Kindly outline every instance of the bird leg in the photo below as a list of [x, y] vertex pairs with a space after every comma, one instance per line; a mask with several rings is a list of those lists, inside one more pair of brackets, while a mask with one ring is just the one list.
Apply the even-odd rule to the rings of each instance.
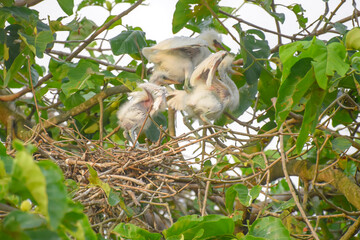
[[190, 78], [192, 73], [185, 70], [184, 76], [185, 75], [184, 83], [184, 87], [183, 87], [186, 92], [189, 93], [191, 89], [190, 82]]
[[[213, 134], [216, 132], [210, 127], [212, 124], [208, 118], [206, 117], [206, 113], [204, 113], [200, 115], [200, 117], [203, 122], [203, 124], [207, 124], [209, 126], [208, 129], [211, 134]], [[227, 146], [222, 142], [221, 141], [218, 136], [214, 136], [214, 139], [218, 145], [222, 148], [226, 148]]]
[[175, 118], [176, 120], [175, 115], [176, 117], [175, 113], [175, 109], [174, 109], [170, 107], [168, 109], [168, 123], [169, 135], [173, 137], [177, 136], [176, 135], [175, 126]]
[[187, 115], [183, 117], [183, 122], [188, 128], [189, 129], [194, 133], [195, 137], [199, 139], [200, 137], [200, 136], [196, 130], [195, 132], [195, 130], [192, 126], [190, 122], [190, 120], [189, 115], [188, 117]]
[[123, 133], [125, 138], [129, 140], [130, 143], [131, 141], [132, 147], [131, 145], [132, 150], [134, 148], [141, 150], [146, 150], [146, 148], [141, 147], [138, 142], [137, 140], [138, 136], [137, 132], [136, 134], [136, 129], [131, 129], [127, 131], [123, 131], [125, 132]]

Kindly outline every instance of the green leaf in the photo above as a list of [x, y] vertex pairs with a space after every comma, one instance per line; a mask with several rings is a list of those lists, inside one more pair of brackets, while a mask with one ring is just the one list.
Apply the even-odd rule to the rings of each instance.
[[335, 127], [341, 124], [345, 125], [345, 126], [349, 124], [353, 123], [353, 117], [351, 115], [348, 110], [344, 109], [340, 109], [340, 110], [336, 112], [332, 119], [332, 123], [333, 127]]
[[313, 90], [312, 88], [311, 93], [309, 101], [306, 103], [304, 116], [301, 127], [299, 136], [298, 137], [296, 144], [296, 149], [298, 153], [300, 153], [304, 145], [307, 140], [308, 134], [313, 132], [315, 129], [318, 119], [320, 108], [321, 110], [322, 103], [326, 94], [326, 91], [321, 88], [315, 83], [314, 82]]
[[109, 204], [112, 206], [113, 206], [117, 205], [120, 201], [120, 197], [117, 192], [112, 189], [111, 189], [109, 193], [108, 200]]
[[49, 42], [50, 43], [54, 41], [54, 39], [52, 33], [49, 31], [42, 31], [35, 37], [35, 41], [36, 55], [37, 57], [42, 58], [44, 54], [44, 52]]
[[116, 206], [114, 205], [119, 204], [121, 208], [125, 211], [128, 216], [132, 216], [132, 209], [128, 208], [120, 194], [120, 193], [113, 190], [108, 183], [103, 182], [98, 176], [98, 175], [95, 169], [93, 168], [88, 164], [87, 165], [90, 174], [89, 178], [89, 182], [103, 189], [107, 197], [108, 203], [112, 206]]
[[[121, 18], [119, 19], [112, 24], [108, 29], [112, 29], [116, 27], [117, 26], [121, 25], [122, 24], [122, 20]], [[113, 15], [110, 15], [105, 21], [104, 24], [105, 24], [117, 16]]]
[[234, 231], [234, 221], [230, 218], [220, 215], [209, 215], [201, 217], [194, 215], [188, 215], [177, 219], [179, 220], [169, 228], [162, 232], [166, 239], [208, 239], [217, 237], [217, 239], [222, 239], [221, 236], [232, 235]]
[[188, 22], [190, 20], [194, 17], [193, 16], [190, 4], [191, 1], [187, 0], [179, 0], [176, 4], [175, 10], [173, 15], [172, 26], [172, 31], [174, 34], [180, 31]]
[[271, 99], [278, 96], [278, 92], [280, 85], [280, 80], [276, 78], [271, 74], [267, 71], [262, 71], [260, 77], [258, 84], [258, 90], [260, 95], [260, 99], [268, 106], [272, 106], [272, 102]]
[[[105, 2], [105, 0], [85, 0], [81, 1], [79, 5], [78, 4], [78, 8], [77, 11], [78, 11], [83, 8], [89, 6], [103, 6]], [[121, 2], [122, 2], [122, 0], [118, 1]], [[115, 1], [117, 4], [117, 0]]]
[[[314, 37], [312, 41], [300, 41], [296, 42], [283, 46], [281, 46], [279, 52], [280, 58], [283, 64], [283, 80], [287, 77], [293, 65], [298, 61], [303, 58], [312, 58], [312, 64], [314, 69], [316, 80], [319, 86], [323, 89], [327, 89], [328, 77], [334, 76], [334, 73], [337, 72], [340, 76], [344, 76], [349, 68], [349, 64], [345, 62], [346, 51], [345, 47], [341, 44], [337, 42], [330, 43], [327, 47], [322, 40], [318, 40]], [[300, 52], [300, 54], [295, 54], [296, 52]]]
[[234, 117], [240, 116], [241, 115], [253, 104], [253, 100], [255, 96], [257, 93], [257, 84], [249, 84], [247, 83], [239, 89], [239, 93], [240, 97], [239, 102], [240, 102], [239, 106], [233, 113]]
[[282, 13], [277, 13], [272, 11], [272, 9], [271, 5], [272, 1], [268, 0], [264, 0], [258, 1], [260, 0], [257, 0], [253, 1], [248, 1], [250, 2], [260, 6], [261, 7], [273, 17], [278, 21], [281, 21], [279, 22], [284, 23], [285, 19], [285, 15]]
[[249, 192], [249, 190], [245, 185], [241, 184], [235, 184], [226, 190], [225, 195], [225, 205], [228, 212], [231, 213], [233, 212], [233, 207], [235, 199], [236, 195], [237, 196], [241, 204], [242, 204], [247, 207], [251, 205], [252, 201], [258, 197], [260, 193], [261, 189], [261, 186], [254, 186]]
[[87, 163], [87, 167], [89, 171], [90, 175], [88, 179], [90, 183], [100, 187], [102, 188], [107, 196], [111, 193], [110, 192], [111, 189], [108, 183], [105, 183], [99, 178], [96, 170], [88, 164]]
[[[4, 170], [5, 169], [7, 174], [10, 174], [12, 172], [14, 161], [6, 152], [6, 149], [4, 145], [0, 141], [0, 161], [3, 162], [4, 166]], [[3, 175], [5, 175], [4, 173]]]
[[57, 165], [50, 161], [42, 161], [37, 164], [41, 169], [42, 172], [46, 179], [46, 187], [48, 198], [48, 209], [50, 220], [50, 224], [53, 229], [57, 229], [61, 221], [65, 214], [64, 210], [67, 206], [67, 193], [66, 188], [64, 184], [64, 180], [63, 173]]
[[146, 230], [136, 226], [136, 225], [128, 223], [129, 224], [121, 223], [115, 227], [113, 231], [117, 233], [122, 237], [127, 239], [138, 240], [160, 240], [162, 237], [162, 235], [158, 233], [151, 233]]
[[31, 238], [29, 239], [43, 239], [56, 240], [60, 239], [60, 238], [57, 233], [46, 228], [41, 228], [39, 229], [32, 229], [24, 231], [26, 235], [27, 235]]
[[75, 67], [76, 65], [67, 62], [59, 61], [55, 59], [51, 58], [49, 64], [49, 69], [52, 74], [54, 79], [60, 80], [66, 77], [71, 67]]
[[292, 208], [296, 206], [295, 202], [293, 198], [290, 199], [290, 200], [283, 202], [279, 205], [277, 207], [277, 204], [275, 209], [274, 207], [274, 211], [277, 212], [282, 212], [287, 209]]
[[303, 96], [306, 92], [311, 87], [315, 80], [314, 72], [311, 66], [311, 58], [304, 58], [295, 63], [290, 70], [290, 74], [283, 80], [281, 85], [279, 89], [278, 97], [275, 104], [276, 112], [276, 121], [279, 127], [283, 123], [294, 106], [298, 104]]
[[122, 32], [117, 36], [111, 39], [110, 40], [111, 49], [115, 55], [126, 54], [133, 54], [141, 52], [141, 49], [147, 45], [145, 38], [145, 33], [141, 31], [137, 30], [130, 30], [128, 31], [124, 31]]
[[337, 22], [335, 24], [334, 22], [334, 27], [336, 30], [338, 32], [343, 35], [345, 34], [347, 30], [347, 26], [341, 23]]
[[[31, 194], [33, 198], [36, 202], [39, 208], [39, 210], [45, 217], [49, 217], [48, 206], [48, 198], [46, 184], [46, 180], [40, 168], [34, 161], [30, 152], [23, 148], [16, 153], [13, 177], [17, 178], [21, 182], [22, 182]], [[22, 145], [18, 141], [17, 145]]]
[[33, 214], [25, 212], [19, 211], [11, 211], [5, 218], [3, 222], [3, 228], [4, 228], [8, 231], [19, 231], [29, 229], [40, 228], [38, 227], [46, 226], [47, 223], [45, 219], [41, 217], [37, 214]]
[[87, 60], [81, 59], [75, 68], [71, 68], [68, 73], [69, 82], [62, 84], [61, 88], [66, 96], [68, 97], [74, 93], [80, 90], [87, 89], [93, 89], [97, 88], [97, 85], [92, 81], [91, 76], [91, 75], [96, 73], [99, 71], [99, 67], [96, 63]]
[[308, 22], [308, 18], [304, 17], [304, 13], [305, 11], [300, 4], [293, 4], [295, 5], [291, 5], [287, 6], [289, 9], [293, 11], [296, 16], [298, 22], [300, 27], [302, 28], [306, 28], [306, 23]]
[[341, 76], [345, 76], [346, 73], [349, 69], [350, 65], [345, 61], [347, 53], [344, 45], [338, 42], [333, 42], [328, 45], [327, 48], [328, 53], [327, 58], [326, 76], [334, 76], [335, 72]]
[[58, 3], [64, 12], [69, 16], [73, 14], [74, 2], [74, 0], [57, 0]]
[[41, 31], [36, 35], [28, 35], [24, 33], [20, 33], [20, 35], [23, 41], [27, 44], [29, 48], [37, 57], [42, 58], [45, 50], [48, 44], [52, 42], [54, 40], [53, 37], [52, 33], [49, 31]]
[[268, 240], [287, 240], [291, 239], [290, 236], [289, 232], [282, 223], [280, 219], [279, 218], [271, 217], [264, 217], [266, 218], [261, 218], [256, 220], [251, 226], [250, 228], [247, 236], [260, 237], [264, 238]]
[[332, 140], [331, 141], [332, 145], [332, 149], [339, 154], [343, 152], [352, 146], [352, 143], [347, 139], [343, 137], [338, 137]]
[[241, 48], [240, 52], [243, 57], [244, 61], [244, 69], [247, 69], [244, 73], [247, 83], [250, 85], [256, 84], [260, 75], [263, 68], [264, 70], [264, 61], [260, 60], [254, 61], [259, 58], [266, 59], [270, 56], [270, 48], [263, 32], [253, 29], [244, 32], [241, 28], [239, 23], [233, 26], [238, 32], [240, 36]]
[[[67, 41], [74, 40], [83, 40], [87, 38], [97, 27], [97, 25], [92, 21], [84, 17], [84, 18], [80, 20], [76, 19], [72, 21], [66, 26], [73, 30], [71, 30], [69, 36], [68, 35]], [[77, 42], [67, 42], [64, 47], [68, 47], [72, 50], [81, 43]]]
[[4, 88], [8, 86], [9, 83], [20, 70], [23, 65], [24, 65], [26, 61], [26, 57], [22, 54], [23, 52], [18, 55], [17, 56], [11, 65], [10, 69], [9, 70], [6, 74], [3, 85], [2, 87]]
[[95, 233], [92, 229], [88, 219], [86, 215], [85, 214], [81, 214], [82, 217], [77, 221], [76, 227], [77, 227], [76, 231], [71, 234], [74, 236], [74, 239], [85, 240], [97, 240], [97, 237]]
[[[151, 121], [151, 125], [147, 128], [145, 132], [146, 136], [150, 141], [155, 142], [159, 140], [160, 134], [160, 129], [152, 122]], [[167, 121], [166, 117], [162, 114], [158, 114], [154, 116], [153, 115], [153, 120], [160, 126], [162, 126], [165, 130], [167, 126]]]

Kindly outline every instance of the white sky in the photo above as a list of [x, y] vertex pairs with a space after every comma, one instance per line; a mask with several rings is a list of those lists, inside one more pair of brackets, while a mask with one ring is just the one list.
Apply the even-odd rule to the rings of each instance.
[[[146, 34], [147, 38], [159, 41], [173, 36], [171, 22], [177, 0], [146, 0], [143, 6], [140, 6], [123, 18], [123, 25], [127, 24], [131, 26], [138, 26], [142, 28]], [[291, 35], [299, 30], [295, 16], [285, 6], [295, 2], [300, 3], [306, 11], [305, 15], [309, 18], [309, 22], [315, 20], [320, 14], [324, 12], [325, 6], [323, 0], [305, 0], [301, 1], [287, 0], [279, 0], [275, 2], [284, 5], [278, 7], [276, 11], [287, 14], [285, 22], [281, 27], [283, 33]], [[249, 3], [245, 3], [238, 12], [239, 17], [262, 27], [277, 31], [276, 29], [273, 18], [258, 6]], [[48, 15], [52, 21], [60, 17], [66, 15], [59, 6], [56, 0], [45, 0], [32, 8], [39, 11], [41, 18], [46, 19]], [[101, 25], [108, 15], [108, 11], [101, 7], [91, 6], [82, 9], [79, 14], [80, 18], [85, 16], [93, 21], [98, 25]], [[353, 9], [352, 5], [352, 1], [346, 1], [345, 3], [333, 18], [333, 22], [350, 15]], [[220, 6], [228, 6], [239, 7], [244, 1], [225, 0], [220, 1]], [[129, 7], [129, 4], [118, 4], [116, 8], [112, 11], [112, 15], [117, 15]], [[238, 51], [237, 47], [230, 38], [226, 36], [223, 40], [228, 45], [233, 48], [233, 51]], [[275, 46], [277, 37], [268, 33], [267, 38], [271, 46]], [[340, 2], [340, 0], [329, 0], [330, 10], [333, 10]], [[236, 37], [237, 36], [231, 26], [237, 22], [231, 19], [226, 22], [226, 24]], [[176, 35], [188, 35], [190, 31], [184, 30]], [[75, 5], [79, 4], [82, 0], [75, 0]], [[243, 24], [243, 29], [248, 28]], [[123, 29], [119, 29], [120, 33]], [[107, 36], [110, 38], [114, 36]]]

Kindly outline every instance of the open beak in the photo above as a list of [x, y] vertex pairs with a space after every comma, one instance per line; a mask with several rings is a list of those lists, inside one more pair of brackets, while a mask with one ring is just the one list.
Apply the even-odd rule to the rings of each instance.
[[214, 45], [217, 50], [222, 50], [227, 51], [223, 45], [219, 42], [215, 40], [213, 41], [214, 43]]

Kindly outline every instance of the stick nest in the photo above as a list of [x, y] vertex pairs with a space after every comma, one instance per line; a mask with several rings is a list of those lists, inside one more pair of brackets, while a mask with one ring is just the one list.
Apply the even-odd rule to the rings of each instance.
[[[108, 139], [102, 142], [89, 140], [73, 129], [61, 127], [63, 140], [55, 141], [44, 135], [40, 136], [42, 140], [34, 140], [33, 144], [37, 145], [38, 151], [35, 156], [36, 160], [51, 159], [59, 165], [64, 173], [68, 188], [72, 189], [71, 193], [74, 200], [81, 202], [93, 228], [98, 232], [108, 235], [119, 222], [130, 222], [154, 232], [170, 227], [174, 220], [183, 215], [205, 212], [210, 213], [224, 213], [223, 189], [227, 184], [221, 182], [222, 177], [225, 172], [214, 172], [213, 168], [206, 169], [205, 162], [212, 159], [220, 159], [234, 149], [230, 147], [219, 151], [215, 144], [214, 137], [218, 137], [225, 133], [221, 130], [199, 139], [193, 137], [188, 133], [164, 143], [154, 143], [143, 150], [116, 144]], [[185, 148], [201, 146], [206, 143], [214, 144], [209, 147], [198, 150], [198, 155], [185, 158]], [[209, 198], [219, 205], [202, 207], [204, 199]], [[242, 182], [240, 175], [231, 177], [227, 174], [226, 179]], [[212, 195], [208, 196], [209, 188], [206, 188], [206, 184], [212, 182]], [[196, 130], [201, 132], [203, 128]], [[216, 191], [216, 185], [220, 187]]]

